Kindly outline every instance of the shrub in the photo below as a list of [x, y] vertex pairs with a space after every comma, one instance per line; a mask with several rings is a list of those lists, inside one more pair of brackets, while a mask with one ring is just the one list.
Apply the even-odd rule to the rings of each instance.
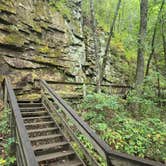
[[15, 163], [16, 159], [14, 156], [11, 156], [11, 148], [10, 150], [11, 145], [15, 142], [14, 139], [15, 138], [10, 138], [9, 134], [10, 132], [9, 124], [9, 120], [10, 110], [5, 108], [2, 113], [1, 117], [0, 118], [0, 135], [3, 135], [4, 141], [3, 139], [2, 145], [4, 149], [4, 155], [2, 158], [0, 155], [0, 165], [5, 166], [10, 166], [10, 165]]
[[166, 148], [164, 145], [166, 142], [166, 124], [160, 121], [159, 119], [155, 118], [149, 118], [145, 120], [139, 121], [134, 120], [130, 118], [126, 118], [118, 116], [112, 120], [111, 125], [112, 127], [107, 130], [103, 136], [103, 139], [109, 143], [111, 147], [121, 151], [123, 152], [127, 152], [129, 154], [135, 155], [141, 157], [145, 157], [153, 159], [164, 162], [166, 160], [165, 156], [166, 152]]
[[160, 100], [157, 95], [157, 90], [155, 86], [155, 78], [153, 77], [147, 77], [142, 85], [131, 91], [127, 97], [127, 105], [126, 109], [129, 110], [133, 117], [135, 117], [138, 119], [142, 118], [142, 119], [146, 117], [153, 117], [160, 118], [161, 113], [161, 109], [158, 106], [158, 101]]
[[[111, 96], [103, 94], [92, 94], [88, 95], [81, 106], [82, 111], [82, 115], [84, 119], [101, 137], [103, 139], [109, 144], [111, 148], [133, 155], [145, 158], [148, 158], [164, 162], [166, 161], [166, 147], [164, 146], [166, 143], [166, 124], [159, 119], [160, 115], [160, 110], [154, 100], [148, 97], [154, 94], [154, 90], [153, 92], [150, 85], [149, 89], [146, 84], [140, 91], [135, 90], [131, 91], [127, 99], [127, 102], [125, 102], [121, 99], [115, 96]], [[132, 103], [136, 103], [140, 106], [138, 110], [128, 110], [128, 105]]]
[[114, 110], [114, 111], [118, 110], [122, 108], [122, 105], [120, 105], [119, 98], [116, 96], [111, 96], [101, 93], [102, 94], [93, 93], [95, 94], [91, 94], [87, 95], [87, 96], [82, 105], [82, 108], [90, 110], [101, 111], [110, 110]]

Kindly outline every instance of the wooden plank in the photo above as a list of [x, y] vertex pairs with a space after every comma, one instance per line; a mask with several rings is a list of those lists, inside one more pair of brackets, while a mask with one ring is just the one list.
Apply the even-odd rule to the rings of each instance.
[[24, 111], [31, 110], [29, 111], [41, 110], [45, 109], [43, 106], [41, 107], [21, 107], [20, 110], [22, 111], [26, 110]]
[[41, 145], [33, 147], [33, 150], [37, 151], [38, 150], [48, 149], [57, 147], [62, 146], [69, 145], [69, 143], [65, 141], [61, 142], [60, 142], [48, 144]]
[[61, 134], [55, 134], [51, 135], [45, 136], [34, 137], [30, 138], [30, 141], [36, 141], [48, 139], [51, 139], [59, 137], [63, 137], [63, 135]]
[[76, 161], [70, 161], [59, 163], [58, 162], [58, 166], [64, 166], [64, 164], [67, 166], [83, 166], [83, 165], [80, 161], [74, 160]]
[[22, 119], [25, 120], [29, 120], [42, 119], [50, 119], [52, 117], [48, 116], [36, 116], [34, 117], [26, 117]]
[[68, 150], [68, 151], [61, 152], [57, 152], [44, 155], [37, 156], [37, 160], [38, 162], [54, 159], [56, 159], [68, 156], [73, 155], [76, 153], [72, 150]]
[[34, 126], [43, 125], [47, 125], [54, 124], [54, 121], [49, 121], [47, 122], [39, 122], [35, 123], [37, 122], [33, 123], [27, 123], [26, 122], [25, 127]]
[[38, 129], [28, 130], [28, 134], [39, 132], [53, 131], [59, 130], [59, 128], [55, 127], [49, 127], [51, 128], [46, 128]]
[[[81, 85], [82, 86], [83, 85], [87, 85], [96, 86], [96, 83], [90, 83], [76, 82], [72, 82], [58, 81], [49, 80], [45, 80], [45, 82], [47, 82], [49, 84], [54, 84], [69, 85], [78, 85], [76, 86]], [[134, 88], [132, 86], [128, 85], [113, 84], [102, 84], [101, 86], [105, 87], [109, 87], [122, 88]], [[35, 79], [35, 81], [40, 81], [40, 79]]]

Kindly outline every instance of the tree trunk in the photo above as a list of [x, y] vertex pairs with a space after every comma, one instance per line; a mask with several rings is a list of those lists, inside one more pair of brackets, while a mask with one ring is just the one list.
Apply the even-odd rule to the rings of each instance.
[[148, 5], [148, 0], [141, 0], [140, 7], [140, 28], [138, 38], [138, 50], [137, 61], [136, 78], [136, 85], [141, 85], [139, 84], [143, 83], [144, 77], [144, 57], [145, 45], [144, 47], [146, 34], [147, 25], [147, 21]]
[[[165, 1], [166, 0], [163, 0], [159, 11], [158, 14], [154, 29], [152, 40], [151, 45], [151, 51], [147, 64], [146, 71], [146, 75], [147, 77], [149, 73], [149, 69], [151, 61], [155, 51], [155, 39], [157, 30], [157, 26], [159, 22], [161, 14]], [[164, 36], [164, 33], [163, 34]]]
[[[160, 79], [159, 70], [158, 61], [156, 55], [154, 55], [155, 64], [156, 68], [157, 76], [157, 83], [158, 93], [158, 97], [159, 99], [161, 95], [160, 84]], [[160, 104], [160, 103], [159, 102], [159, 104]]]
[[166, 65], [166, 40], [164, 28], [164, 16], [162, 16], [162, 18], [161, 22], [162, 20], [161, 25], [161, 30], [163, 43], [164, 54], [165, 62], [165, 67]]
[[108, 52], [110, 47], [110, 43], [113, 35], [113, 30], [115, 25], [116, 19], [117, 18], [121, 3], [121, 0], [119, 0], [117, 6], [114, 16], [112, 23], [110, 27], [110, 31], [108, 39], [106, 46], [105, 52], [103, 58], [102, 67], [101, 65], [100, 80], [101, 84], [102, 83], [104, 75], [106, 64], [108, 57]]
[[94, 52], [96, 59], [96, 67], [97, 71], [96, 74], [97, 72], [96, 76], [97, 92], [100, 92], [101, 90], [100, 75], [100, 57], [98, 53], [98, 45], [97, 41], [96, 26], [95, 16], [94, 9], [94, 0], [90, 0], [90, 6], [91, 20], [91, 24], [93, 36], [94, 46]]

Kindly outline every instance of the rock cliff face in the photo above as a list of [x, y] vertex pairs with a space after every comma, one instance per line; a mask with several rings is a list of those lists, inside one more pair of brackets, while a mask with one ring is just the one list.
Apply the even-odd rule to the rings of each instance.
[[[81, 15], [81, 0], [58, 0], [60, 1], [50, 0], [1, 0], [0, 5], [0, 77], [0, 81], [3, 79], [4, 75], [9, 75], [13, 78], [13, 82], [19, 82], [23, 78], [41, 78], [49, 80], [58, 80], [62, 81], [66, 80], [79, 81], [95, 81], [96, 69], [93, 43], [92, 34], [90, 26], [90, 21], [87, 17], [83, 22]], [[108, 80], [115, 83], [125, 83], [121, 80], [128, 80], [129, 75], [133, 75], [127, 71], [134, 71], [130, 70], [125, 71], [123, 66], [129, 68], [129, 64], [125, 58], [123, 48], [120, 46], [111, 46], [111, 55], [107, 63], [105, 77]], [[106, 43], [105, 42], [107, 38], [103, 30], [98, 29], [98, 36], [100, 49], [99, 53], [101, 57], [103, 56]]]
[[[129, 80], [131, 80], [132, 76], [134, 76], [133, 70], [134, 66], [134, 61], [132, 65], [130, 60], [130, 63], [126, 58], [125, 51], [122, 43], [121, 42], [117, 43], [111, 42], [110, 47], [110, 49], [108, 57], [109, 57], [107, 61], [106, 66], [104, 78], [105, 81], [108, 82], [123, 84], [130, 84]], [[94, 42], [92, 37], [92, 33], [89, 18], [85, 17], [84, 16], [83, 23], [84, 40], [85, 46], [86, 62], [84, 66], [83, 67], [86, 78], [87, 79], [89, 78], [95, 82], [96, 76], [96, 62], [95, 64], [96, 58], [94, 52]], [[108, 38], [108, 33], [105, 33], [103, 29], [99, 27], [98, 26], [97, 31], [98, 49], [98, 53], [100, 57], [101, 62], [105, 51], [106, 43], [106, 42]]]
[[30, 78], [40, 77], [46, 79], [63, 80], [67, 79], [71, 79], [82, 80], [84, 76], [82, 71], [82, 67], [85, 63], [85, 48], [83, 40], [83, 36], [81, 24], [81, 15], [80, 0], [70, 0], [68, 4], [71, 8], [70, 13], [70, 18], [63, 14], [63, 11], [59, 11], [54, 7], [51, 6], [49, 1], [45, 0], [1, 0], [0, 5], [0, 74], [1, 80], [4, 75], [10, 75], [16, 83], [21, 77], [25, 77], [26, 75], [30, 75]]

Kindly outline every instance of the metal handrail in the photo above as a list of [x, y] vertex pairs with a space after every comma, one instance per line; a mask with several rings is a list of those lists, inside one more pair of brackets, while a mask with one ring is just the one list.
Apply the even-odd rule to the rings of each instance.
[[[16, 142], [18, 147], [17, 149], [16, 147], [16, 153], [18, 153], [17, 151], [19, 147], [19, 149], [23, 154], [24, 158], [21, 160], [25, 161], [25, 163], [21, 163], [21, 166], [38, 166], [38, 164], [36, 160], [35, 155], [30, 142], [27, 131], [24, 124], [21, 114], [20, 109], [18, 105], [17, 100], [12, 87], [11, 83], [9, 79], [5, 78], [4, 83], [4, 85], [6, 92], [5, 92], [7, 96], [6, 98], [9, 98], [7, 99], [10, 103], [11, 109], [13, 114], [13, 118], [15, 118], [11, 120], [14, 121], [15, 121], [16, 126], [15, 127], [15, 132], [19, 132], [16, 134], [18, 134], [20, 142]], [[19, 161], [21, 156], [17, 156], [20, 158], [18, 159]], [[21, 145], [18, 145], [18, 143], [21, 143]], [[16, 141], [18, 141], [17, 139]]]

